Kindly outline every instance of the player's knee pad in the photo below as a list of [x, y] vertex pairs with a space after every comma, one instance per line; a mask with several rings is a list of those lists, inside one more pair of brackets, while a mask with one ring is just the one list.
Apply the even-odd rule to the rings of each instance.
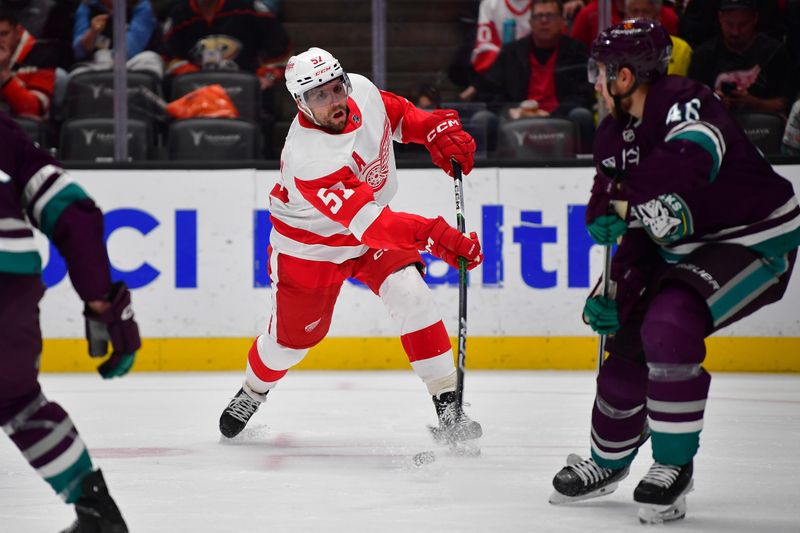
[[266, 334], [258, 337], [256, 345], [259, 356], [262, 362], [270, 369], [279, 371], [286, 370], [299, 363], [305, 356], [309, 350], [308, 348], [302, 349], [296, 349], [283, 346], [270, 336]]
[[34, 382], [29, 388], [27, 392], [13, 398], [0, 398], [0, 425], [5, 425], [8, 421], [13, 419], [26, 409], [37, 397], [41, 396], [41, 389], [38, 382]]
[[706, 354], [704, 339], [710, 325], [710, 314], [704, 301], [691, 288], [678, 284], [665, 287], [656, 295], [648, 309], [640, 330], [642, 343], [648, 363], [675, 365], [690, 364], [700, 364], [704, 359]]
[[618, 419], [627, 418], [639, 412], [644, 408], [647, 386], [647, 367], [629, 359], [611, 355], [605, 361], [597, 378], [596, 408], [605, 415], [611, 418]]
[[426, 328], [442, 319], [435, 307], [430, 290], [414, 265], [409, 265], [387, 276], [379, 289], [379, 295], [391, 318], [399, 325], [401, 335]]

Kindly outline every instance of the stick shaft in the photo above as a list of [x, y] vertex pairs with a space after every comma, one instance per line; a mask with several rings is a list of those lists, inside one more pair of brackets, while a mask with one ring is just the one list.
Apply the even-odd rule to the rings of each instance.
[[[467, 273], [466, 262], [465, 258], [459, 258], [459, 303], [458, 326], [458, 349], [457, 372], [457, 403], [460, 408], [463, 403], [464, 376], [466, 357], [467, 313]], [[463, 184], [461, 168], [457, 163], [452, 162], [453, 171], [457, 227], [458, 231], [463, 234], [466, 230], [463, 203]]]
[[[610, 281], [610, 275], [612, 259], [612, 245], [604, 246], [604, 265], [602, 277], [602, 295], [608, 298]], [[607, 337], [606, 333], [599, 336], [599, 347], [597, 365], [598, 373], [603, 365]]]

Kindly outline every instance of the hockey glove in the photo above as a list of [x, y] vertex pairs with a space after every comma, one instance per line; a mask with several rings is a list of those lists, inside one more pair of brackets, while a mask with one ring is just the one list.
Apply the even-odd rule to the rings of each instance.
[[103, 313], [96, 313], [85, 305], [84, 310], [86, 335], [89, 346], [89, 353], [91, 357], [102, 357], [107, 354], [109, 340], [112, 347], [112, 355], [98, 367], [98, 371], [104, 379], [122, 376], [128, 372], [133, 364], [137, 350], [142, 347], [137, 324], [134, 319], [130, 292], [124, 282], [117, 282], [112, 285], [109, 301], [110, 305]]
[[425, 135], [425, 145], [431, 155], [433, 163], [452, 177], [452, 160], [459, 164], [464, 175], [469, 174], [473, 167], [476, 145], [473, 137], [463, 130], [457, 112], [453, 110], [435, 110], [424, 123]]
[[459, 269], [459, 257], [465, 258], [467, 262], [467, 269], [471, 270], [479, 265], [483, 259], [480, 244], [476, 233], [472, 231], [468, 237], [451, 226], [441, 217], [437, 217], [426, 229], [427, 237], [424, 242], [424, 250], [441, 259], [454, 268]]
[[601, 296], [595, 296], [587, 299], [585, 306], [583, 310], [584, 319], [596, 333], [603, 335], [614, 334], [620, 327], [620, 322], [617, 307], [617, 302], [609, 298]]
[[616, 244], [618, 240], [627, 231], [627, 223], [616, 214], [607, 214], [596, 217], [586, 225], [587, 230], [594, 242], [598, 244], [607, 246]]

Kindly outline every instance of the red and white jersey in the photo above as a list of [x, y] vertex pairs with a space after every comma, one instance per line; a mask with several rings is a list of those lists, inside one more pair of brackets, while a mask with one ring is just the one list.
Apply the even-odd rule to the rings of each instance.
[[474, 70], [479, 73], [487, 71], [495, 61], [503, 44], [504, 37], [503, 33], [505, 21], [514, 21], [514, 34], [511, 40], [521, 39], [531, 33], [530, 18], [531, 0], [482, 0], [479, 7], [478, 24], [475, 45], [472, 52], [471, 60]]
[[350, 78], [353, 90], [348, 99], [349, 113], [346, 126], [342, 132], [335, 132], [316, 126], [301, 113], [296, 116], [289, 130], [281, 157], [281, 178], [270, 194], [270, 210], [273, 227], [270, 238], [271, 247], [278, 252], [305, 259], [340, 263], [363, 254], [369, 247], [361, 242], [363, 233], [386, 207], [397, 191], [396, 167], [392, 141], [409, 142], [422, 142], [424, 133], [422, 123], [430, 114], [416, 108], [404, 98], [380, 90], [365, 77], [353, 74]]

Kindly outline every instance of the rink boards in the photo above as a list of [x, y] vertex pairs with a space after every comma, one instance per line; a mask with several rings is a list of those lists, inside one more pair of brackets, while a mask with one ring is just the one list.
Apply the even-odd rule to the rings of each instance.
[[[107, 238], [114, 279], [124, 279], [133, 290], [134, 306], [145, 343], [135, 363], [138, 371], [241, 369], [252, 338], [265, 328], [270, 304], [270, 289], [265, 266], [269, 230], [268, 193], [278, 176], [278, 171], [244, 170], [73, 170], [70, 175], [94, 197], [105, 213]], [[470, 274], [468, 364], [470, 368], [521, 369], [586, 369], [596, 364], [597, 340], [579, 318], [585, 297], [602, 270], [602, 248], [592, 245], [582, 223], [592, 176], [591, 168], [480, 168], [465, 178], [466, 228], [480, 233], [486, 257], [484, 264]], [[409, 366], [393, 325], [378, 298], [364, 287], [348, 282], [343, 288], [328, 338], [312, 350], [299, 367], [310, 369], [395, 369]], [[796, 272], [784, 299], [709, 339], [708, 365], [711, 369], [738, 371], [800, 371], [800, 275]], [[72, 289], [61, 260], [41, 238], [45, 282], [50, 286], [40, 309], [45, 343], [42, 366], [44, 371], [87, 371], [97, 365], [86, 356], [80, 301]], [[434, 169], [399, 170], [400, 190], [391, 208], [455, 220], [452, 180]], [[427, 257], [429, 286], [451, 336], [457, 331], [457, 273], [440, 261]], [[782, 166], [777, 169], [800, 190], [800, 166]]]

